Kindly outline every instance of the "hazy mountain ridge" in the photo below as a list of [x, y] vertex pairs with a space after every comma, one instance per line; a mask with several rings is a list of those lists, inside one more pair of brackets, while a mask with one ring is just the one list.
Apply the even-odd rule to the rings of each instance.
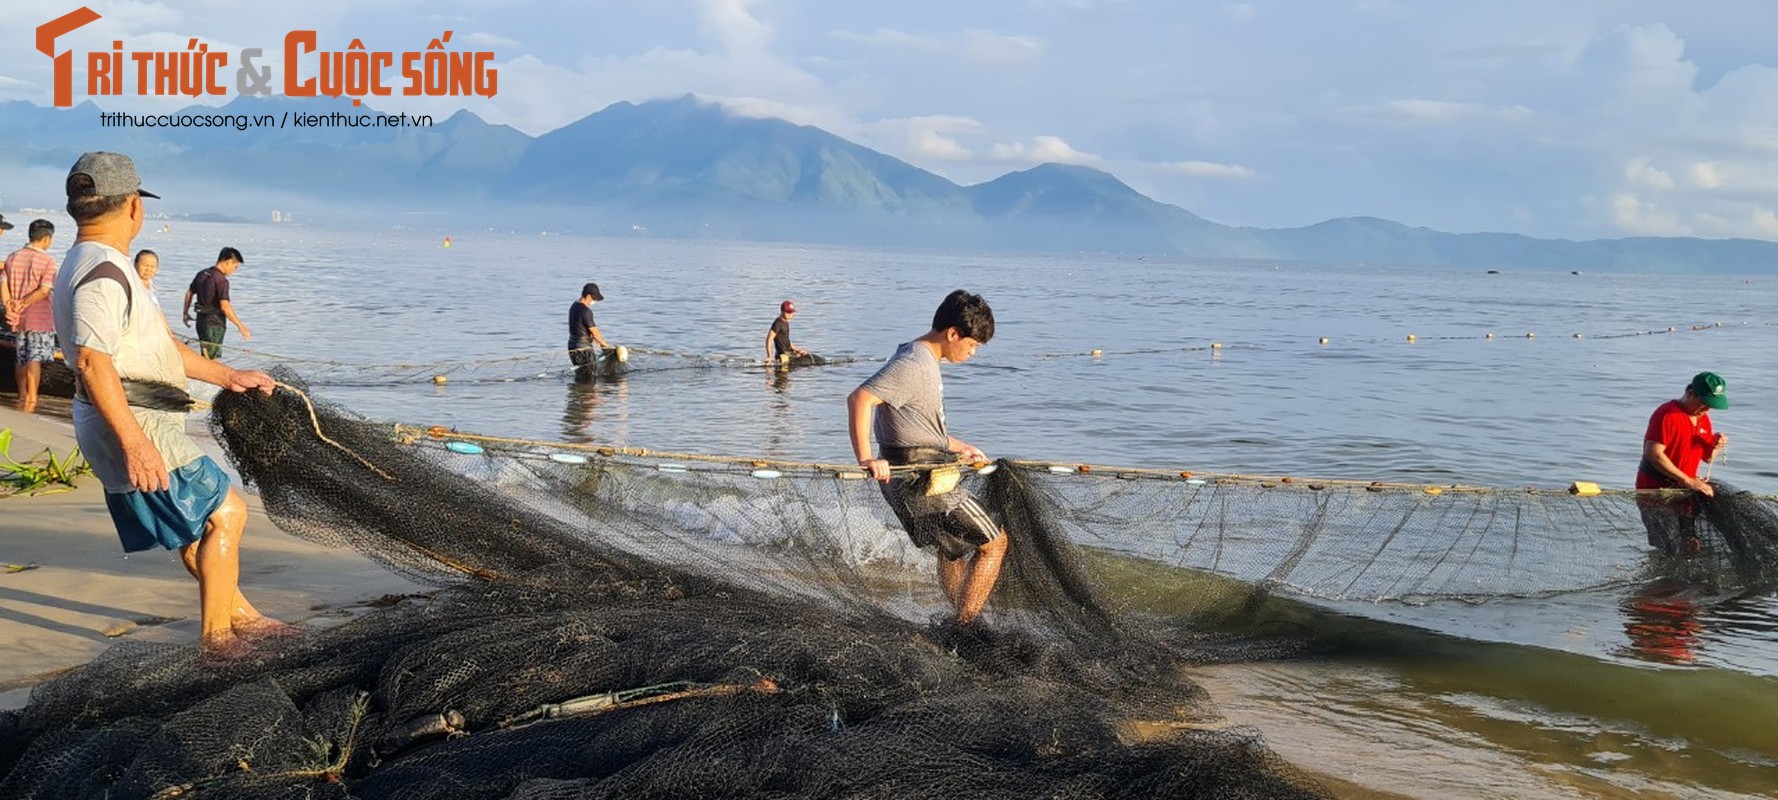
[[[359, 221], [396, 212], [430, 212], [486, 224], [589, 232], [732, 237], [843, 243], [920, 245], [1512, 268], [1752, 272], [1778, 268], [1778, 242], [1637, 237], [1588, 241], [1546, 240], [1504, 233], [1451, 234], [1374, 218], [1339, 218], [1300, 228], [1276, 229], [1225, 226], [1144, 196], [1108, 173], [1083, 166], [1045, 164], [968, 187], [824, 131], [778, 119], [745, 117], [688, 96], [636, 104], [621, 102], [536, 138], [462, 110], [428, 127], [106, 128], [98, 125], [99, 108], [89, 102], [64, 111], [21, 102], [0, 103], [0, 161], [29, 170], [41, 185], [86, 149], [112, 149], [131, 153], [142, 165], [147, 185], [166, 196], [169, 208], [187, 212], [224, 212], [259, 219], [269, 204], [305, 209], [304, 219], [326, 218], [328, 212]], [[175, 113], [293, 115], [377, 113], [342, 100], [238, 98], [222, 108], [194, 107]], [[50, 205], [59, 186], [0, 186], [15, 203]]]

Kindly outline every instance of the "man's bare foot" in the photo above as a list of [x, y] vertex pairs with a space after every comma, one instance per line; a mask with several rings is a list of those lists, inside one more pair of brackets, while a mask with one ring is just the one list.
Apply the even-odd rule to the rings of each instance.
[[267, 617], [260, 616], [251, 619], [235, 620], [230, 624], [236, 637], [250, 641], [259, 641], [300, 637], [305, 632], [301, 628]]
[[198, 661], [201, 666], [212, 667], [224, 667], [241, 661], [255, 653], [252, 645], [242, 637], [231, 634], [204, 635], [200, 645], [200, 655]]

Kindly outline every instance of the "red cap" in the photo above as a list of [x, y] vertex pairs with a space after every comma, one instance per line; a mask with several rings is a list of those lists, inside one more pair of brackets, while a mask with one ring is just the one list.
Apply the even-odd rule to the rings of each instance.
[[792, 300], [786, 300], [781, 303], [781, 313], [795, 313], [796, 308]]

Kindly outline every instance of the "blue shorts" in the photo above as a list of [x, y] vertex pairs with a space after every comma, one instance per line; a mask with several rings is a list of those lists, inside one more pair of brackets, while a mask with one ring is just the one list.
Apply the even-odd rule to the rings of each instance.
[[56, 334], [52, 331], [30, 331], [17, 333], [15, 343], [18, 364], [53, 361], [57, 345]]
[[124, 493], [105, 493], [106, 502], [125, 552], [136, 552], [158, 547], [170, 550], [179, 549], [202, 538], [208, 518], [226, 499], [230, 486], [229, 478], [209, 456], [202, 457], [172, 472], [169, 490], [146, 493], [136, 490]]

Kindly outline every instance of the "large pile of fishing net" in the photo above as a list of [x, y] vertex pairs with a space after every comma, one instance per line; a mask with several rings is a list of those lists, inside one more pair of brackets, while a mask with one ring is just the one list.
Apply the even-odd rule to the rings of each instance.
[[212, 427], [280, 527], [321, 542], [353, 545], [395, 569], [440, 584], [440, 591], [297, 638], [260, 644], [249, 659], [206, 663], [193, 648], [122, 643], [91, 664], [36, 688], [28, 708], [0, 715], [0, 797], [453, 798], [710, 797], [1319, 797], [1322, 790], [1268, 751], [1252, 732], [1219, 726], [1206, 698], [1180, 671], [1192, 661], [1273, 655], [1278, 645], [1193, 633], [1095, 589], [1092, 558], [1055, 533], [1028, 471], [1009, 467], [969, 483], [1005, 515], [1014, 547], [1002, 590], [984, 624], [947, 625], [928, 557], [905, 543], [872, 483], [825, 470], [764, 470], [752, 465], [564, 452], [532, 445], [464, 442], [358, 418], [322, 404], [313, 419], [298, 395], [284, 390], [270, 397], [225, 394], [216, 401]]

